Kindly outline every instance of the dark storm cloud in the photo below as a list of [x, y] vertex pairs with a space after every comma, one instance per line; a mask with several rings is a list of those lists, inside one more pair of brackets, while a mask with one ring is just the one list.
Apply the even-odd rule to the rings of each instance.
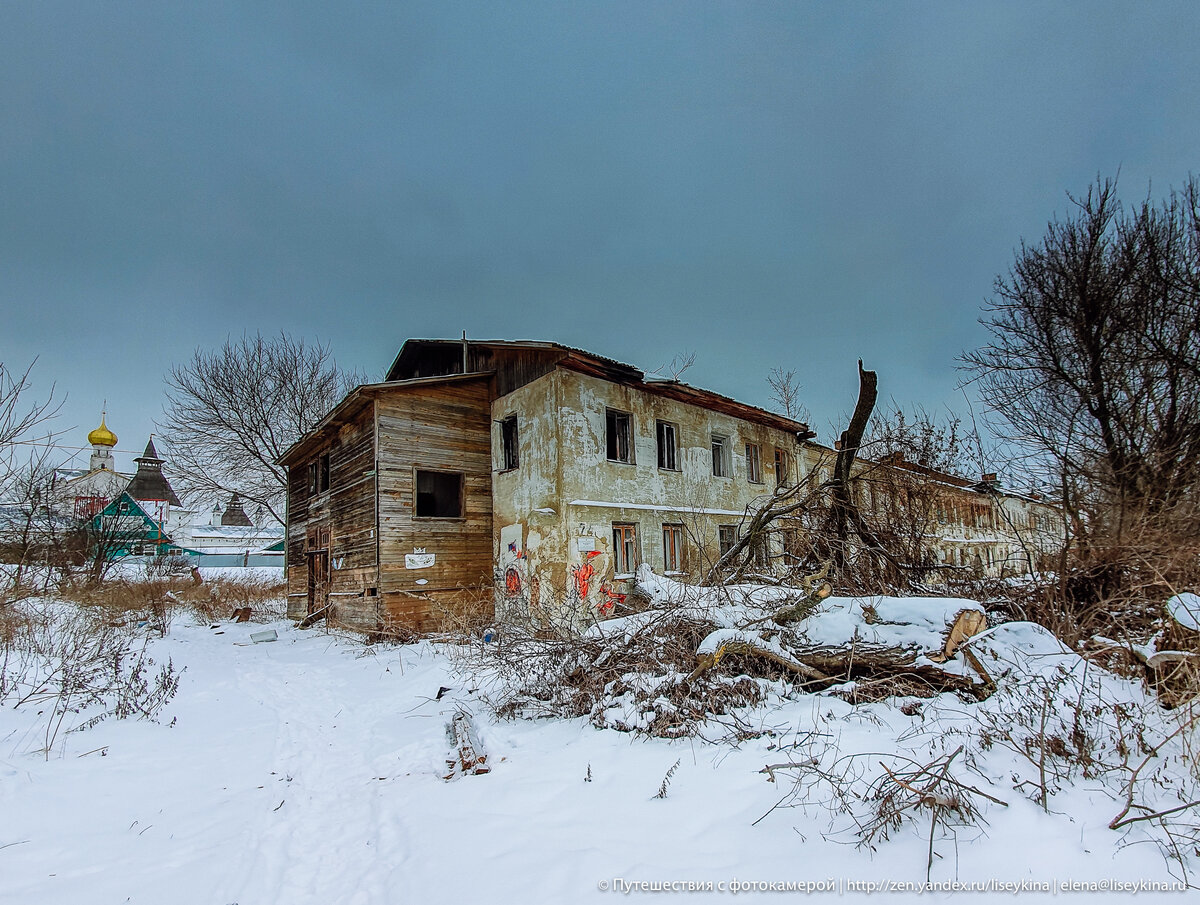
[[1021, 236], [1035, 239], [1070, 191], [1120, 167], [1127, 196], [1163, 191], [1193, 170], [1197, 142], [1196, 15], [1188, 5], [1025, 5], [573, 4], [185, 5], [28, 3], [0, 7], [0, 359], [20, 363], [40, 354], [39, 371], [71, 394], [68, 421], [88, 425], [107, 396], [113, 427], [135, 446], [161, 408], [161, 374], [172, 362], [242, 331], [286, 329], [331, 341], [342, 360], [378, 374], [406, 336], [536, 337], [563, 341], [650, 368], [686, 348], [699, 353], [688, 379], [756, 403], [766, 402], [765, 372], [776, 363], [799, 370], [818, 429], [853, 403], [856, 357], [879, 369], [884, 394], [933, 406], [955, 401], [954, 356], [979, 342], [978, 309]]

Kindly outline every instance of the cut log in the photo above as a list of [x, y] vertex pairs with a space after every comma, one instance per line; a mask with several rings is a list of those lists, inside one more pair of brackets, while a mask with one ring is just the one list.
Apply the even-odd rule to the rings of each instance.
[[487, 763], [487, 755], [478, 737], [477, 729], [470, 714], [460, 710], [454, 714], [447, 726], [447, 736], [453, 750], [451, 756], [446, 762], [451, 771], [445, 778], [449, 779], [458, 774], [485, 774], [491, 771]]
[[697, 666], [687, 679], [692, 681], [718, 665], [724, 657], [736, 654], [762, 657], [804, 677], [807, 685], [827, 688], [849, 682], [857, 684], [846, 693], [857, 699], [875, 700], [894, 694], [919, 694], [925, 696], [945, 691], [961, 692], [981, 700], [995, 688], [980, 664], [981, 685], [968, 677], [952, 674], [931, 664], [916, 662], [922, 653], [918, 648], [886, 647], [858, 644], [837, 647], [820, 645], [782, 647], [777, 641], [766, 641], [756, 633], [737, 630], [723, 629], [711, 633], [697, 649]]

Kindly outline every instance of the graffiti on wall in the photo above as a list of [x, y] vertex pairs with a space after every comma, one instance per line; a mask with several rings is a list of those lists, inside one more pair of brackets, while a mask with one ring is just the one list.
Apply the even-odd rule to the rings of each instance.
[[597, 608], [602, 616], [608, 616], [613, 613], [618, 603], [624, 603], [627, 594], [614, 592], [608, 582], [606, 581], [600, 585], [600, 590], [604, 597], [604, 599], [597, 603]]
[[580, 600], [585, 600], [589, 594], [592, 580], [596, 574], [596, 569], [591, 560], [600, 555], [600, 551], [591, 551], [583, 554], [584, 561], [581, 565], [572, 566], [571, 572], [575, 590]]

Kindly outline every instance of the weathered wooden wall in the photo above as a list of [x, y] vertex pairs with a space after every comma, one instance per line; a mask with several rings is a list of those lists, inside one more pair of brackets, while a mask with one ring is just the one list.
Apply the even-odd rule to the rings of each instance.
[[310, 493], [307, 461], [289, 467], [288, 540], [287, 544], [289, 616], [302, 619], [308, 606], [308, 539], [315, 529], [327, 529], [330, 572], [328, 594], [334, 605], [334, 620], [359, 626], [375, 623], [379, 579], [376, 567], [375, 469], [374, 410], [369, 402], [344, 423], [328, 427], [326, 441], [316, 449], [309, 461], [327, 452], [330, 457], [330, 486], [326, 492]]
[[309, 498], [306, 465], [294, 465], [288, 468], [288, 496], [286, 538], [286, 572], [288, 599], [287, 613], [289, 618], [302, 619], [306, 615], [307, 593], [306, 529], [309, 510]]
[[[437, 624], [442, 607], [459, 607], [464, 599], [486, 590], [487, 607], [491, 606], [492, 566], [492, 502], [489, 385], [483, 378], [384, 390], [377, 396], [380, 620], [422, 630]], [[414, 481], [417, 468], [464, 474], [463, 517], [454, 519], [416, 517], [414, 511]], [[433, 557], [431, 566], [411, 569], [406, 557], [420, 552]]]

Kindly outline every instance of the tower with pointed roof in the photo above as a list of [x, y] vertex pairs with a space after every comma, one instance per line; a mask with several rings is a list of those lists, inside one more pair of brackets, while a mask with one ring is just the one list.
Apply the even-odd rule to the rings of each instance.
[[162, 471], [163, 460], [157, 453], [151, 435], [143, 455], [134, 459], [138, 467], [136, 472], [126, 489], [129, 496], [138, 501], [158, 501], [165, 502], [173, 507], [182, 507], [181, 502]]
[[221, 526], [253, 527], [253, 524], [245, 512], [239, 494], [234, 492], [220, 520]]

